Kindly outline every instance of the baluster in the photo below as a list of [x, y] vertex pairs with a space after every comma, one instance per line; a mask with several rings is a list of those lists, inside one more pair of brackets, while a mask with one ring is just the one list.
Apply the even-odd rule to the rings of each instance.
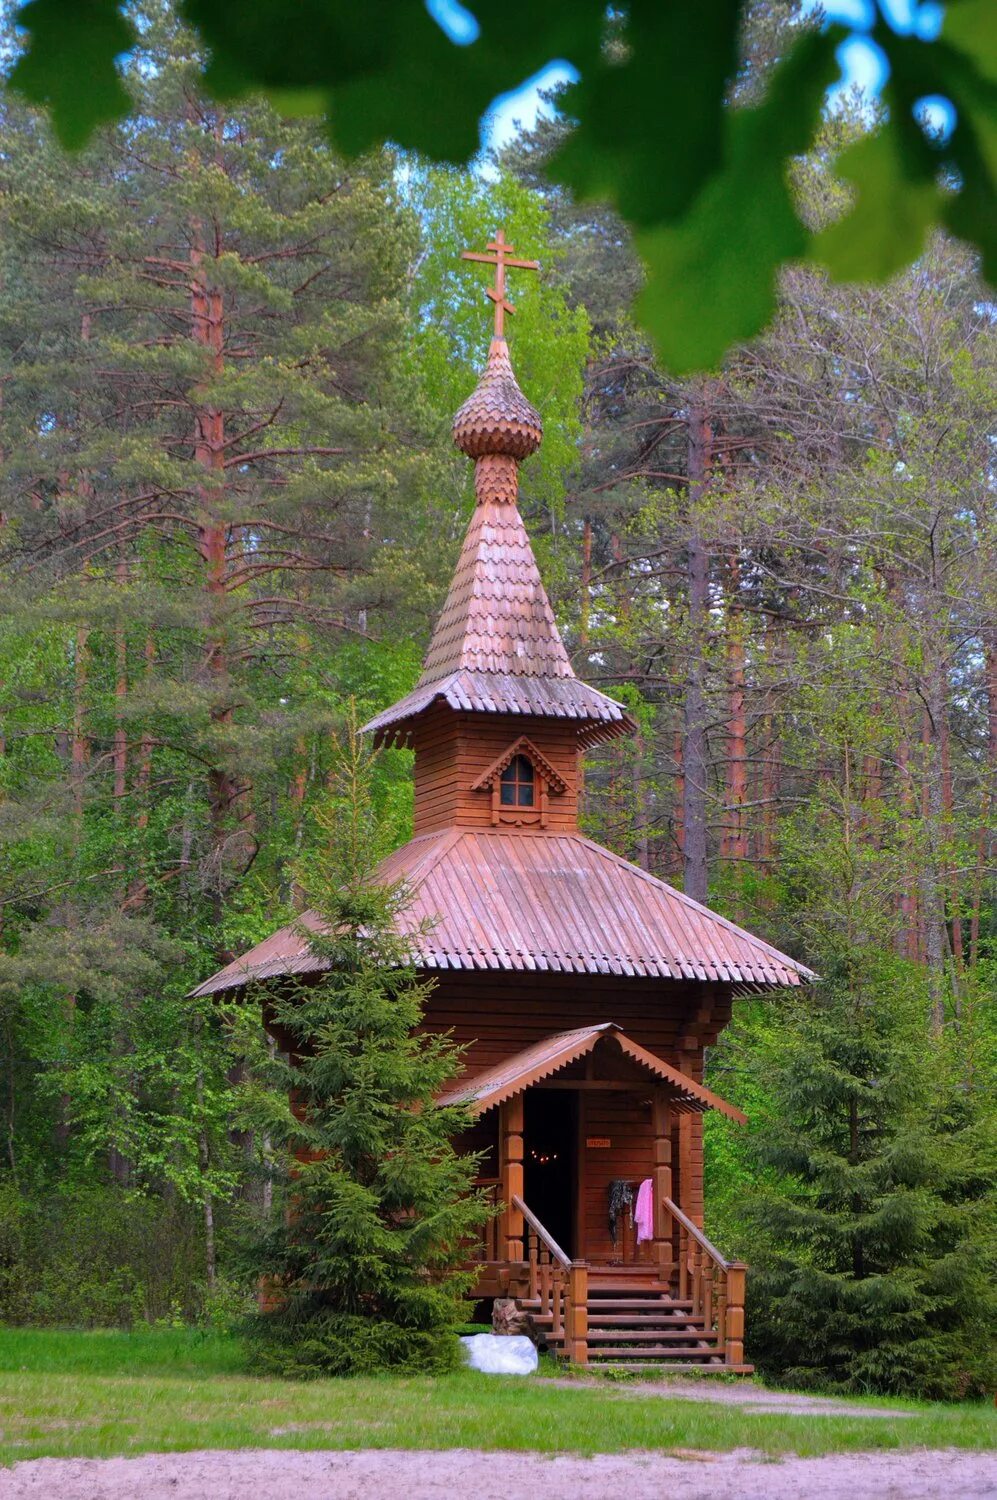
[[718, 1346], [722, 1349], [725, 1343], [726, 1337], [727, 1281], [726, 1272], [722, 1270], [717, 1271], [716, 1325], [718, 1333]]
[[562, 1307], [563, 1275], [560, 1265], [554, 1267], [552, 1281], [552, 1337], [556, 1338], [560, 1336], [562, 1328]]
[[715, 1269], [711, 1260], [706, 1267], [703, 1274], [703, 1292], [705, 1329], [709, 1330], [712, 1326], [713, 1318], [713, 1282]]
[[550, 1254], [545, 1246], [540, 1255], [540, 1313], [547, 1313], [550, 1309]]
[[684, 1301], [689, 1297], [689, 1241], [687, 1232], [684, 1226], [680, 1225], [678, 1234], [679, 1260], [679, 1299]]
[[538, 1238], [531, 1226], [528, 1230], [529, 1278], [530, 1301], [535, 1301], [538, 1295]]

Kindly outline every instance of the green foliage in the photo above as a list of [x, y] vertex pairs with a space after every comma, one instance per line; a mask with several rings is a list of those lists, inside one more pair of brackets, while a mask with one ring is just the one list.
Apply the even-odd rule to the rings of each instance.
[[[588, 0], [551, 0], [541, 8], [516, 0], [500, 8], [474, 7], [479, 35], [466, 46], [452, 43], [421, 4], [380, 4], [372, 14], [333, 0], [267, 0], [248, 9], [229, 0], [187, 0], [182, 10], [210, 58], [204, 77], [219, 98], [231, 99], [262, 89], [284, 108], [325, 110], [338, 149], [355, 156], [390, 141], [439, 161], [467, 161], [478, 149], [478, 121], [491, 101], [555, 58], [567, 58], [582, 74], [567, 102], [577, 126], [551, 164], [552, 176], [586, 200], [608, 200], [635, 229], [651, 282], [639, 310], [659, 353], [676, 371], [712, 365], [730, 344], [757, 333], [770, 316], [779, 265], [809, 252], [841, 275], [884, 276], [916, 256], [929, 224], [943, 224], [981, 249], [986, 271], [993, 276], [997, 93], [986, 0], [963, 0], [948, 7], [942, 37], [930, 42], [894, 32], [877, 9], [871, 34], [888, 59], [887, 116], [878, 145], [855, 148], [841, 164], [857, 200], [842, 226], [810, 247], [785, 187], [789, 163], [812, 144], [841, 29], [783, 35], [785, 53], [763, 105], [731, 112], [727, 101], [738, 74], [747, 4], [733, 0], [676, 0], [668, 6], [637, 0], [614, 14], [607, 38], [605, 8]], [[114, 61], [135, 36], [111, 0], [32, 0], [18, 13], [31, 37], [11, 81], [29, 100], [50, 105], [61, 140], [77, 147], [103, 121], [124, 115], [128, 103]], [[930, 139], [915, 116], [919, 100], [939, 93], [951, 100], [958, 119], [948, 141]]]
[[265, 1056], [253, 1071], [270, 1080], [270, 1092], [255, 1082], [247, 1089], [247, 1115], [286, 1156], [285, 1214], [273, 1222], [261, 1248], [260, 1263], [276, 1305], [259, 1319], [256, 1331], [266, 1367], [297, 1375], [360, 1374], [383, 1368], [441, 1370], [457, 1361], [456, 1327], [466, 1315], [463, 1299], [474, 1278], [461, 1268], [463, 1245], [482, 1219], [483, 1205], [471, 1190], [476, 1159], [457, 1155], [451, 1139], [467, 1121], [462, 1110], [436, 1107], [434, 1100], [457, 1069], [459, 1054], [447, 1037], [417, 1033], [430, 986], [418, 978], [398, 929], [407, 901], [402, 888], [371, 884], [370, 874], [385, 845], [385, 828], [374, 807], [369, 749], [351, 725], [342, 741], [331, 800], [317, 815], [321, 844], [301, 874], [324, 928], [305, 931], [328, 971], [270, 998], [271, 1028], [289, 1056]]
[[769, 1114], [754, 1138], [760, 1160], [775, 1176], [745, 1210], [753, 1257], [748, 1319], [753, 1354], [765, 1372], [791, 1384], [814, 1384], [840, 1390], [877, 1390], [949, 1397], [985, 1391], [992, 1386], [994, 1335], [997, 1325], [992, 1248], [987, 1249], [987, 1221], [994, 1223], [980, 1161], [966, 1137], [966, 1116], [973, 1113], [925, 1030], [926, 994], [902, 962], [871, 954], [862, 967], [830, 973], [809, 1006], [784, 1015], [782, 1028], [764, 1063], [771, 1090]]
[[32, 102], [49, 106], [55, 131], [66, 147], [82, 148], [98, 125], [125, 116], [132, 103], [115, 66], [117, 56], [129, 50], [137, 39], [134, 27], [121, 13], [115, 0], [91, 0], [68, 6], [60, 0], [31, 0], [19, 10], [18, 20], [30, 37], [29, 47], [10, 72], [10, 84]]
[[[708, 0], [701, 6], [636, 2], [627, 8], [621, 34], [604, 47], [600, 61], [566, 92], [563, 103], [567, 113], [581, 122], [554, 159], [551, 175], [582, 199], [612, 202], [623, 218], [637, 229], [680, 219], [698, 197], [704, 182], [720, 170], [725, 151], [724, 98], [739, 61], [740, 0]], [[663, 64], [672, 62], [667, 74], [668, 104], [662, 108]]]
[[[683, 219], [640, 227], [634, 241], [649, 271], [648, 285], [637, 300], [636, 311], [651, 333], [662, 363], [678, 373], [718, 363], [731, 343], [749, 338], [767, 324], [775, 307], [777, 273], [781, 264], [802, 255], [807, 237], [789, 188], [787, 161], [808, 149], [820, 118], [824, 95], [835, 74], [834, 49], [841, 37], [834, 31], [806, 34], [774, 72], [763, 103], [725, 112], [723, 166], [709, 176]], [[686, 294], [679, 300], [670, 289], [680, 286]]]
[[[380, 4], [372, 13], [313, 0], [304, 11], [296, 6], [291, 13], [277, 0], [255, 6], [252, 18], [235, 26], [227, 0], [185, 0], [183, 11], [211, 49], [207, 83], [223, 96], [264, 88], [279, 91], [313, 91], [312, 103], [327, 110], [335, 144], [352, 155], [392, 140], [441, 161], [464, 161], [478, 150], [478, 121], [496, 94], [507, 91], [555, 57], [568, 56], [587, 62], [597, 54], [601, 8], [594, 0], [537, 9], [527, 0], [511, 0], [504, 8], [480, 15], [480, 36], [471, 47], [455, 48], [423, 5]], [[274, 48], [274, 35], [287, 35], [289, 45]], [[445, 90], [432, 84], [445, 76]]]
[[[0, 1188], [0, 1321], [14, 1325], [90, 1328], [129, 1327], [168, 1323], [223, 1323], [245, 1313], [245, 1299], [235, 1288], [209, 1290], [205, 1280], [200, 1216], [176, 1197], [164, 1202], [92, 1183], [46, 1192], [24, 1193], [9, 1183]], [[228, 1302], [228, 1320], [222, 1311]]]

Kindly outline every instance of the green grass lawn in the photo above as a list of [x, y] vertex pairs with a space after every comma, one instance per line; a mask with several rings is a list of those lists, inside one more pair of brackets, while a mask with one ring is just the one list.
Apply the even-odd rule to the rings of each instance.
[[189, 1331], [89, 1332], [0, 1329], [0, 1461], [6, 1464], [38, 1456], [96, 1456], [205, 1448], [486, 1448], [589, 1454], [645, 1449], [749, 1447], [774, 1454], [927, 1447], [997, 1448], [997, 1414], [988, 1406], [892, 1403], [907, 1414], [899, 1417], [756, 1414], [714, 1403], [696, 1403], [634, 1393], [621, 1383], [551, 1385], [544, 1377], [523, 1379], [481, 1376], [467, 1370], [442, 1378], [390, 1378], [300, 1383], [253, 1376], [244, 1347], [235, 1338]]

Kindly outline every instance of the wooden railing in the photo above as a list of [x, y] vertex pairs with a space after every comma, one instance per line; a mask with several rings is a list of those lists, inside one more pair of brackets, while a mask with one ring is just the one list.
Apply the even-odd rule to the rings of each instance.
[[743, 1364], [744, 1308], [746, 1265], [739, 1261], [727, 1261], [699, 1228], [667, 1195], [663, 1200], [666, 1220], [670, 1228], [677, 1273], [676, 1295], [680, 1301], [691, 1301], [692, 1314], [703, 1317], [706, 1328], [716, 1328], [726, 1365]]
[[574, 1363], [588, 1363], [588, 1267], [584, 1261], [572, 1261], [521, 1198], [513, 1194], [511, 1205], [522, 1216], [529, 1301], [540, 1317], [551, 1319], [550, 1332], [553, 1340], [564, 1343], [565, 1352]]

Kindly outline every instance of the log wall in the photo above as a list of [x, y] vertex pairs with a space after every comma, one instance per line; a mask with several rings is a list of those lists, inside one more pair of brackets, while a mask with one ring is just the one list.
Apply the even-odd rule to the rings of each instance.
[[[631, 1039], [701, 1082], [704, 1046], [712, 1045], [731, 1015], [731, 995], [724, 987], [676, 981], [626, 980], [613, 977], [490, 973], [439, 974], [426, 1012], [427, 1027], [451, 1031], [455, 1040], [466, 1047], [466, 1076], [472, 1076], [556, 1032], [608, 1021], [616, 1022]], [[633, 1094], [593, 1091], [581, 1094], [578, 1149], [579, 1205], [577, 1222], [585, 1256], [602, 1261], [614, 1258], [608, 1223], [607, 1183], [616, 1177], [638, 1180], [650, 1175], [654, 1164], [651, 1088]], [[703, 1156], [701, 1115], [677, 1115], [672, 1127], [673, 1196], [698, 1224], [703, 1218]], [[464, 1149], [477, 1149], [496, 1140], [491, 1110], [468, 1137]], [[589, 1139], [610, 1139], [610, 1147], [588, 1147]], [[557, 1075], [568, 1082], [571, 1069]], [[490, 1164], [481, 1175], [492, 1175]]]
[[[544, 825], [552, 832], [576, 831], [582, 773], [576, 733], [569, 724], [517, 715], [489, 716], [459, 714], [440, 704], [422, 715], [413, 730], [416, 835], [449, 826], [492, 828], [492, 795], [487, 790], [471, 791], [473, 785], [514, 741], [525, 735], [567, 784], [565, 791], [548, 795]], [[534, 817], [523, 809], [512, 821], [528, 826], [539, 821], [539, 806]]]

